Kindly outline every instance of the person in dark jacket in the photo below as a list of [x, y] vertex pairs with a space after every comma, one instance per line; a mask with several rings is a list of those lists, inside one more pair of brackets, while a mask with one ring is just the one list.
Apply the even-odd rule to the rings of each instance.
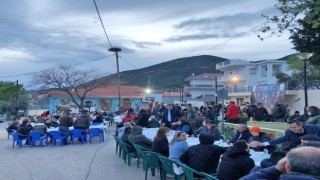
[[286, 156], [287, 152], [283, 151], [275, 151], [270, 154], [270, 158], [264, 159], [260, 162], [260, 166], [257, 166], [253, 168], [250, 172], [251, 173], [257, 172], [258, 171], [264, 168], [269, 168], [267, 167], [275, 166], [280, 160]]
[[243, 180], [271, 179], [290, 180], [318, 180], [320, 176], [320, 149], [312, 147], [300, 147], [291, 150], [286, 156], [286, 157], [282, 159], [274, 166], [262, 169], [256, 172], [243, 177], [240, 179]]
[[289, 120], [287, 121], [291, 121], [297, 118], [300, 118], [301, 116], [299, 111], [295, 111], [295, 113], [287, 119]]
[[68, 144], [67, 140], [68, 139], [69, 139], [70, 132], [69, 130], [69, 126], [70, 128], [73, 124], [73, 118], [71, 117], [69, 112], [67, 111], [61, 118], [60, 116], [59, 123], [60, 121], [59, 130], [60, 131], [66, 134], [67, 135], [67, 139], [64, 139], [63, 140], [63, 144]]
[[81, 129], [85, 130], [89, 129], [91, 121], [92, 121], [92, 119], [88, 113], [88, 111], [86, 110], [84, 110], [81, 116], [77, 118], [75, 122], [74, 123], [74, 128], [77, 129]]
[[221, 134], [219, 130], [216, 126], [215, 122], [212, 120], [206, 120], [208, 121], [204, 121], [205, 126], [204, 127], [200, 127], [196, 132], [195, 135], [200, 134], [205, 134], [213, 136], [215, 141], [217, 141], [221, 139]]
[[306, 135], [301, 137], [301, 145], [298, 146], [310, 146], [318, 148], [320, 148], [320, 137], [310, 134]]
[[[22, 124], [18, 127], [17, 132], [18, 133], [24, 136], [20, 136], [19, 134], [18, 138], [20, 139], [24, 138], [29, 135], [29, 134], [33, 129], [31, 125], [30, 124], [29, 119], [26, 118], [22, 120]], [[30, 141], [29, 142], [29, 138], [27, 139], [25, 144], [28, 145], [29, 145]]]
[[186, 121], [185, 117], [180, 118], [177, 122], [172, 123], [172, 130], [177, 130], [175, 131], [179, 130], [184, 132], [190, 136], [194, 133], [193, 132], [190, 124], [188, 124], [190, 123]]
[[254, 141], [250, 143], [250, 147], [263, 146], [267, 146], [271, 145], [272, 146], [277, 144], [286, 143], [286, 146], [282, 148], [284, 151], [288, 151], [293, 148], [296, 147], [301, 144], [301, 140], [300, 137], [301, 137], [308, 134], [312, 134], [318, 136], [320, 136], [320, 128], [319, 126], [310, 124], [306, 125], [302, 125], [300, 121], [298, 120], [291, 120], [293, 121], [288, 121], [288, 126], [289, 128], [285, 131], [285, 135], [276, 139], [268, 141], [268, 142], [261, 143], [256, 141]]
[[154, 152], [156, 152], [166, 157], [170, 156], [169, 155], [169, 143], [167, 137], [167, 136], [170, 131], [170, 129], [166, 127], [160, 127], [153, 141], [151, 150]]
[[248, 174], [253, 167], [255, 167], [255, 163], [254, 163], [253, 159], [250, 158], [249, 149], [248, 145], [247, 145], [246, 141], [242, 140], [239, 140], [225, 153], [222, 155], [220, 165], [219, 163], [218, 178], [220, 180], [229, 180], [238, 179]]
[[158, 120], [155, 116], [150, 116], [149, 119], [149, 124], [148, 122], [149, 126], [148, 128], [159, 128], [160, 126], [160, 124]]
[[275, 100], [275, 105], [272, 112], [272, 116], [274, 121], [277, 122], [285, 122], [286, 112], [286, 107], [282, 104], [280, 100]]
[[148, 121], [150, 116], [146, 110], [145, 109], [141, 109], [138, 115], [137, 125], [142, 127], [146, 127], [146, 129], [149, 125], [149, 122]]
[[265, 121], [268, 116], [268, 112], [266, 108], [264, 106], [263, 108], [263, 103], [258, 103], [256, 108], [253, 109], [253, 116], [256, 121]]
[[151, 149], [152, 143], [153, 142], [144, 135], [142, 133], [143, 130], [141, 126], [133, 126], [131, 129], [131, 133], [128, 137], [129, 142], [132, 144], [137, 144], [149, 149]]
[[19, 127], [19, 123], [17, 119], [16, 119], [7, 127], [9, 128], [7, 128], [9, 132], [17, 131], [18, 127]]
[[166, 109], [164, 110], [163, 114], [162, 121], [161, 125], [166, 127], [171, 128], [171, 123], [177, 122], [180, 117], [181, 119], [182, 115], [182, 114], [178, 109], [174, 108], [172, 104], [168, 104]]
[[231, 139], [229, 143], [231, 145], [237, 141], [238, 140], [246, 140], [244, 141], [248, 142], [249, 138], [251, 135], [246, 124], [239, 124], [238, 127], [238, 131], [237, 129], [236, 133]]
[[[248, 143], [250, 143], [254, 141], [257, 141], [263, 143], [271, 140], [271, 138], [264, 132], [262, 132], [260, 127], [256, 126], [252, 126], [251, 128], [250, 126], [250, 130], [251, 136], [249, 138]], [[263, 151], [264, 149], [264, 147], [253, 147], [255, 148], [250, 148], [253, 149], [255, 151]], [[267, 149], [269, 153], [273, 152], [275, 148], [273, 147], [275, 146], [268, 146]]]
[[200, 144], [189, 147], [179, 158], [181, 162], [198, 171], [203, 172], [210, 174], [215, 174], [219, 161], [221, 155], [227, 151], [227, 148], [220, 147], [216, 145], [213, 144], [214, 140], [213, 136], [208, 135], [204, 134], [200, 134], [199, 138]]

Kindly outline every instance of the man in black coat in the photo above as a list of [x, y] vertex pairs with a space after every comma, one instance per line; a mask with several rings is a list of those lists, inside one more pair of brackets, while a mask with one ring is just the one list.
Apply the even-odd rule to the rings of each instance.
[[215, 174], [219, 161], [221, 155], [227, 151], [227, 148], [220, 147], [218, 146], [213, 144], [214, 142], [214, 138], [213, 136], [204, 134], [200, 134], [199, 138], [200, 144], [189, 147], [180, 157], [180, 161], [192, 168], [198, 171], [203, 172], [210, 174]]
[[167, 126], [165, 127], [171, 128], [171, 123], [176, 122], [177, 122], [180, 117], [182, 117], [182, 113], [178, 110], [175, 108], [174, 108], [172, 104], [168, 104], [166, 109], [164, 111], [162, 121], [162, 126]]
[[262, 103], [258, 103], [256, 108], [253, 109], [253, 116], [256, 121], [264, 121], [268, 116], [268, 112], [265, 107], [264, 108]]

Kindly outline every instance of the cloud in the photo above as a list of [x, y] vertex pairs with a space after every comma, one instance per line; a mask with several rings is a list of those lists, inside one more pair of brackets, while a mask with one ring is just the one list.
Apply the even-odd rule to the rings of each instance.
[[144, 42], [132, 41], [132, 42], [136, 47], [141, 48], [148, 48], [150, 46], [160, 46], [163, 44], [156, 42]]

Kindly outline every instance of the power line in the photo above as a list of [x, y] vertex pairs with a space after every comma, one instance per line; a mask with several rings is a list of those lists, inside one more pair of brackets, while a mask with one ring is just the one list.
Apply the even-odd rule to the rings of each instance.
[[93, 1], [95, 5], [96, 10], [98, 15], [103, 29], [106, 37], [110, 46], [111, 49], [112, 47], [112, 45], [110, 41], [105, 28], [101, 17], [96, 3], [95, 0], [93, 0]]
[[126, 62], [130, 65], [136, 68], [138, 68], [138, 67], [124, 59], [123, 57], [119, 56], [120, 58], [121, 59]]
[[[265, 24], [266, 23], [262, 23], [258, 25], [253, 27], [246, 31], [240, 34], [235, 35], [232, 37], [222, 42], [215, 45], [204, 50], [200, 51], [197, 53], [195, 54], [200, 55], [200, 53], [203, 53], [209, 50], [211, 50], [217, 47], [226, 43], [231, 40], [236, 38], [253, 30]], [[191, 57], [186, 57], [184, 58], [180, 58], [180, 60], [172, 64], [166, 65], [168, 66], [161, 67], [157, 69], [150, 71], [138, 74], [134, 76], [129, 76], [132, 77], [136, 77], [147, 74], [152, 73], [165, 68], [175, 65], [175, 64], [183, 62], [189, 59], [191, 59]]]
[[[97, 58], [89, 60], [74, 64], [69, 65], [67, 66], [71, 67], [87, 63], [103, 59], [114, 55], [106, 55], [98, 58]], [[15, 77], [29, 75], [35, 74], [39, 72], [39, 71], [35, 72], [31, 72], [22, 74], [11, 75], [7, 76], [0, 76], [0, 78], [6, 78]]]

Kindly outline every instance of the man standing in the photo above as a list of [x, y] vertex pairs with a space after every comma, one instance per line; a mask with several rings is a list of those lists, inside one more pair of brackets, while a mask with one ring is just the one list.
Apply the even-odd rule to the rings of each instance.
[[227, 109], [226, 116], [228, 120], [228, 122], [238, 124], [239, 122], [239, 108], [235, 103], [234, 101], [230, 101], [230, 102]]
[[285, 122], [286, 112], [286, 107], [282, 104], [280, 100], [276, 100], [275, 103], [275, 105], [272, 112], [272, 116], [275, 122]]
[[188, 105], [187, 110], [186, 119], [187, 121], [190, 125], [193, 131], [197, 129], [197, 124], [196, 119], [195, 112], [192, 107], [192, 105]]
[[253, 116], [256, 121], [265, 121], [266, 117], [267, 119], [268, 113], [268, 112], [264, 106], [263, 108], [263, 103], [258, 103], [256, 108], [253, 109]]
[[173, 107], [173, 105], [169, 103], [168, 105], [167, 103], [167, 107], [164, 111], [162, 121], [162, 126], [167, 126], [165, 127], [171, 128], [171, 123], [175, 122], [179, 121], [178, 120], [182, 115], [182, 113], [180, 111]]

